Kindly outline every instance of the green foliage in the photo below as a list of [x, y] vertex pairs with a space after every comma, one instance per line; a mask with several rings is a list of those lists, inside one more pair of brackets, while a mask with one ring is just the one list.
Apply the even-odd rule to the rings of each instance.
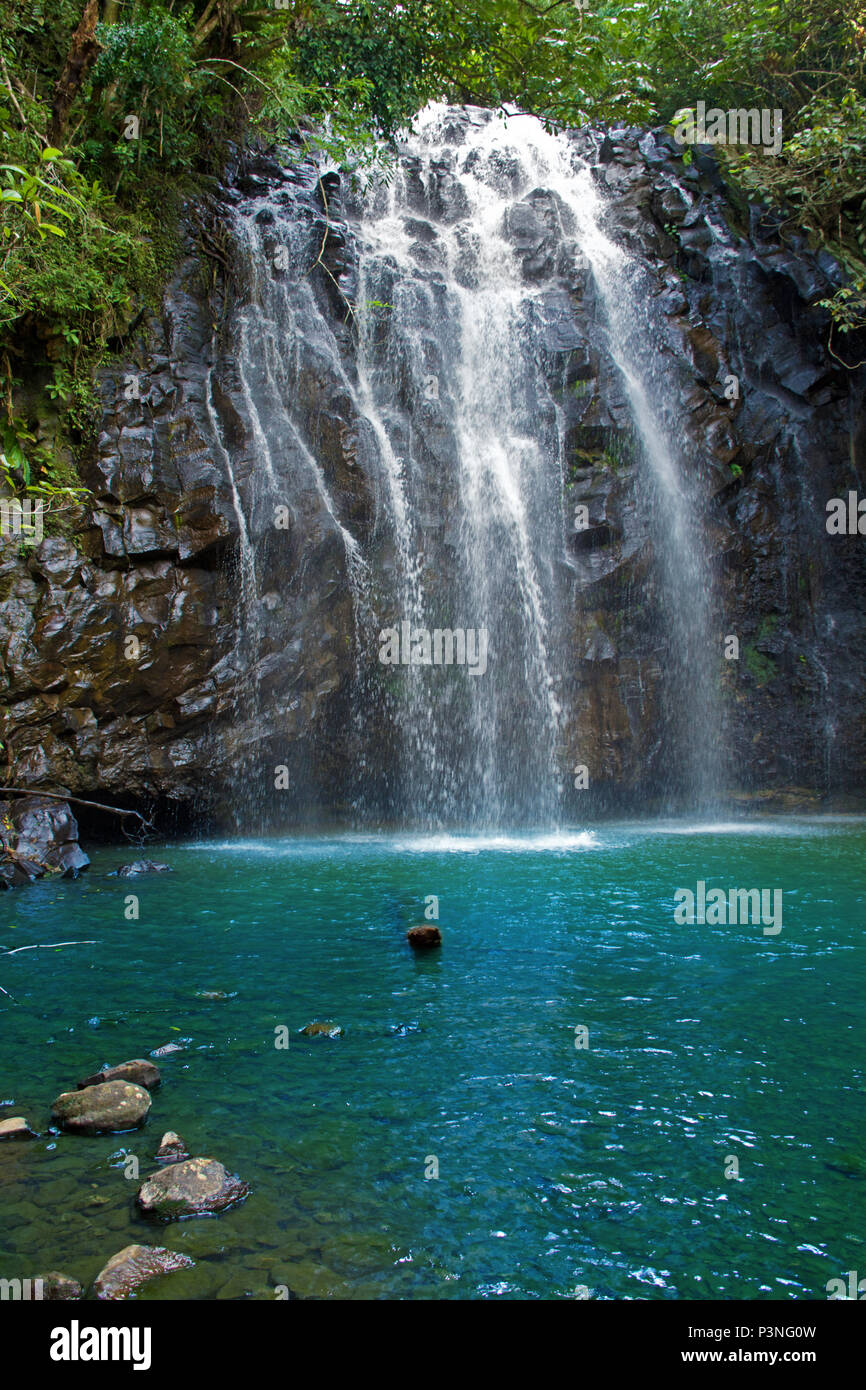
[[746, 666], [754, 678], [759, 688], [768, 684], [777, 674], [777, 665], [772, 658], [762, 653], [753, 645], [747, 645], [744, 654]]
[[[300, 0], [208, 0], [101, 0], [100, 52], [75, 91], [62, 134], [50, 145], [52, 99], [84, 10], [84, 0], [0, 0], [0, 393], [12, 476], [33, 486], [75, 485], [51, 478], [58, 465], [37, 443], [36, 419], [60, 413], [60, 434], [69, 442], [85, 436], [94, 419], [93, 372], [147, 301], [153, 301], [172, 261], [174, 208], [221, 169], [229, 140], [300, 138], [303, 146], [323, 151], [339, 165], [389, 174], [395, 137], [430, 99], [472, 103], [536, 115], [548, 128], [592, 122], [660, 123], [702, 99], [710, 106], [781, 109], [785, 140], [782, 156], [774, 160], [747, 148], [719, 151], [736, 186], [788, 209], [791, 227], [803, 227], [849, 265], [852, 281], [825, 303], [840, 333], [853, 333], [866, 323], [866, 0], [699, 0], [592, 0], [586, 10], [567, 0]], [[608, 453], [609, 466], [620, 467], [628, 457]]]
[[[89, 90], [88, 134], [81, 148], [86, 161], [104, 176], [107, 168], [116, 176], [116, 189], [145, 169], [157, 168], [164, 174], [187, 168], [194, 156], [210, 109], [207, 95], [208, 73], [195, 65], [193, 37], [188, 17], [177, 18], [154, 5], [148, 13], [133, 12], [129, 18], [111, 25], [101, 24], [96, 32], [103, 49], [92, 73]], [[137, 123], [137, 128], [128, 121], [131, 116]]]

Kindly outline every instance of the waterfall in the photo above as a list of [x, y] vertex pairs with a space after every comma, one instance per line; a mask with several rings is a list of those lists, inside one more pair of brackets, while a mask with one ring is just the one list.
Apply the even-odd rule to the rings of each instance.
[[604, 229], [605, 211], [588, 167], [563, 171], [559, 192], [575, 216], [580, 247], [590, 264], [604, 306], [608, 329], [608, 350], [621, 373], [649, 474], [653, 534], [663, 573], [668, 675], [675, 701], [673, 732], [680, 746], [674, 779], [693, 809], [712, 807], [718, 795], [720, 770], [720, 711], [715, 679], [719, 666], [721, 635], [712, 636], [712, 584], [698, 498], [676, 450], [678, 398], [664, 364], [660, 326], [654, 318], [649, 278], [643, 268], [609, 237]]
[[[261, 616], [266, 587], [281, 583], [273, 508], [286, 505], [294, 532], [327, 543], [352, 600], [351, 795], [359, 819], [385, 818], [420, 827], [557, 827], [573, 808], [566, 751], [577, 660], [573, 644], [575, 577], [568, 550], [567, 433], [561, 402], [561, 336], [568, 314], [576, 267], [589, 268], [600, 312], [594, 345], [619, 375], [636, 439], [666, 631], [660, 634], [669, 691], [671, 783], [704, 803], [716, 783], [717, 726], [713, 682], [719, 656], [710, 642], [711, 592], [695, 497], [675, 447], [677, 402], [665, 370], [644, 273], [606, 230], [606, 208], [583, 158], [567, 136], [546, 133], [535, 120], [433, 106], [422, 113], [402, 147], [392, 180], [349, 197], [348, 223], [356, 257], [356, 291], [344, 326], [336, 325], [312, 276], [318, 233], [284, 194], [255, 196], [237, 209], [234, 228], [247, 283], [237, 315], [237, 401], [249, 444], [246, 459], [230, 458], [234, 503], [243, 510], [242, 600], [249, 617], [246, 657], [251, 692], [279, 645], [278, 621]], [[321, 456], [315, 417], [338, 407], [357, 441], [357, 475], [373, 498], [369, 523], [359, 524]], [[262, 714], [259, 693], [246, 699], [248, 726]], [[276, 247], [284, 247], [283, 274], [274, 273]], [[310, 379], [320, 394], [310, 407]]]

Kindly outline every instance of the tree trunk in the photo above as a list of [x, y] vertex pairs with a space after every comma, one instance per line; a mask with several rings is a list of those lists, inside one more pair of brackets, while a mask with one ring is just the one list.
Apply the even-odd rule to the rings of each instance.
[[62, 73], [55, 88], [52, 103], [52, 112], [48, 136], [50, 144], [59, 145], [63, 139], [71, 106], [100, 51], [100, 45], [94, 36], [99, 17], [98, 0], [87, 0], [82, 20], [73, 35], [71, 47]]

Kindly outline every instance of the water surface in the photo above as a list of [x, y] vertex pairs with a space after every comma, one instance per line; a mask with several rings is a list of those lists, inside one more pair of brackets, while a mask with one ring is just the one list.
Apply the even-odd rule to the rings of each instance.
[[[863, 1265], [864, 1075], [863, 821], [830, 818], [725, 824], [618, 824], [541, 836], [361, 835], [148, 847], [174, 874], [125, 881], [106, 876], [130, 851], [97, 851], [90, 873], [77, 883], [41, 883], [0, 898], [0, 946], [93, 938], [97, 944], [0, 958], [0, 982], [18, 1002], [0, 997], [0, 1097], [43, 1132], [39, 1141], [0, 1148], [0, 1276], [25, 1277], [58, 1268], [88, 1283], [112, 1254], [135, 1239], [189, 1252], [197, 1266], [144, 1287], [140, 1298], [273, 1298], [278, 1284], [301, 1296], [369, 1298], [571, 1297], [582, 1284], [597, 1298], [825, 1299], [826, 1280]], [[250, 1199], [224, 1215], [153, 1228], [137, 1216], [124, 1157], [135, 1154], [145, 1178], [163, 1130], [172, 1129], [251, 1183]], [[50, 1134], [48, 1108], [55, 1095], [98, 1066], [144, 1055], [173, 1040], [184, 1049], [161, 1060], [163, 1080], [144, 1130], [100, 1139]], [[783, 931], [771, 938], [758, 925], [676, 926], [673, 893], [702, 879], [711, 887], [783, 889]], [[404, 940], [431, 895], [438, 897], [442, 951], [416, 957]], [[305, 1039], [297, 1032], [311, 1020], [335, 1020], [344, 1037]], [[123, 916], [129, 894], [139, 897], [140, 920]], [[589, 1048], [575, 1048], [576, 1026], [589, 1029]], [[214, 1003], [195, 997], [207, 989], [234, 996]], [[725, 1178], [731, 1154], [739, 1160], [739, 1181]], [[274, 1047], [280, 1027], [289, 1029], [289, 1049]]]

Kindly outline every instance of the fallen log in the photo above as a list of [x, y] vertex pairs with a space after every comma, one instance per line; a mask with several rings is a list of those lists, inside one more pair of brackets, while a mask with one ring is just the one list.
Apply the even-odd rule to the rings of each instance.
[[38, 797], [46, 797], [51, 799], [83, 805], [125, 818], [131, 816], [137, 817], [145, 830], [154, 830], [153, 822], [145, 817], [137, 810], [114, 807], [68, 794], [53, 793], [37, 789], [0, 786], [0, 799], [7, 793]]

